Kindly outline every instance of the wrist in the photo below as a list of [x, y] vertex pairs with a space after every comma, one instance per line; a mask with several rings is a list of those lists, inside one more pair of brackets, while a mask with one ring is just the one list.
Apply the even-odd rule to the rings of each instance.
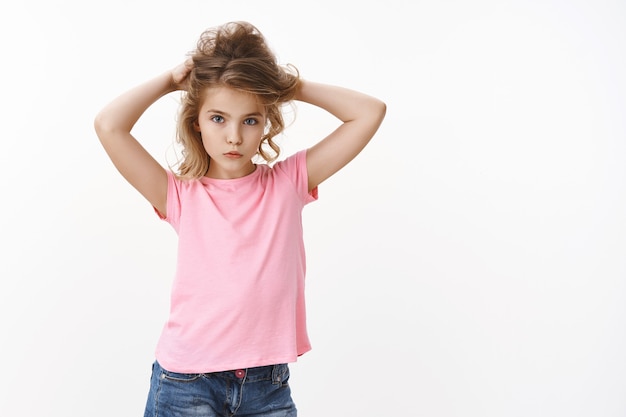
[[294, 99], [300, 101], [304, 100], [303, 99], [304, 95], [303, 89], [307, 88], [306, 87], [307, 82], [301, 78], [299, 78], [295, 91]]

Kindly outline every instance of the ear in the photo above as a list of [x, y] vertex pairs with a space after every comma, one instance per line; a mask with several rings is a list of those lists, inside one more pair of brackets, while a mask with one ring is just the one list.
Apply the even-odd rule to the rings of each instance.
[[193, 123], [193, 127], [196, 132], [200, 132], [200, 128], [199, 124], [197, 120], [196, 119]]

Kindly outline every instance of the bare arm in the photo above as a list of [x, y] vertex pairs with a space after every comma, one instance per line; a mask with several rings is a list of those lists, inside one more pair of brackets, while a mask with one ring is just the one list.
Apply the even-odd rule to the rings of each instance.
[[175, 68], [124, 93], [116, 98], [102, 109], [95, 118], [94, 126], [97, 134], [104, 148], [115, 166], [125, 179], [145, 197], [162, 215], [166, 215], [167, 175], [165, 170], [143, 147], [131, 134], [132, 128], [147, 108], [164, 95], [182, 88], [192, 64], [189, 60]]
[[386, 111], [386, 105], [382, 101], [362, 93], [341, 87], [311, 82], [302, 80], [296, 96], [296, 100], [306, 102], [324, 109], [335, 116], [343, 122], [338, 128], [307, 151], [308, 183], [311, 190], [337, 172], [358, 155], [374, 135], [382, 122]]

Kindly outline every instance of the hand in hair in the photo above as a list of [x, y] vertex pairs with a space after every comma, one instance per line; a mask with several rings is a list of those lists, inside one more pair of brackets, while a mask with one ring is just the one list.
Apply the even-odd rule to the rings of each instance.
[[193, 68], [193, 62], [192, 58], [187, 58], [184, 62], [180, 64], [171, 70], [172, 83], [172, 87], [177, 90], [186, 90], [188, 86], [189, 77], [188, 77], [190, 73]]

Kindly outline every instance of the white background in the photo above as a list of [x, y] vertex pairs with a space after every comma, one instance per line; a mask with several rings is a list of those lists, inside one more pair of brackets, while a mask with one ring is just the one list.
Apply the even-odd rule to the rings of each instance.
[[[232, 20], [250, 20], [265, 34], [282, 63], [295, 63], [304, 78], [350, 87], [382, 98], [388, 105], [388, 115], [374, 140], [352, 164], [320, 187], [320, 200], [304, 209], [309, 268], [307, 290], [312, 351], [292, 365], [292, 390], [302, 416], [415, 416], [442, 417], [585, 416], [618, 417], [626, 415], [626, 7], [621, 1], [266, 1], [41, 1], [5, 2], [0, 7], [1, 98], [0, 313], [0, 416], [140, 416], [143, 412], [154, 347], [166, 314], [175, 258], [175, 234], [114, 169], [91, 128], [96, 112], [117, 94], [181, 62], [203, 29]], [[150, 109], [135, 130], [146, 146], [164, 164], [171, 159], [177, 97], [169, 95]], [[314, 143], [337, 124], [325, 113], [300, 105], [294, 122], [281, 140], [285, 155]]]

